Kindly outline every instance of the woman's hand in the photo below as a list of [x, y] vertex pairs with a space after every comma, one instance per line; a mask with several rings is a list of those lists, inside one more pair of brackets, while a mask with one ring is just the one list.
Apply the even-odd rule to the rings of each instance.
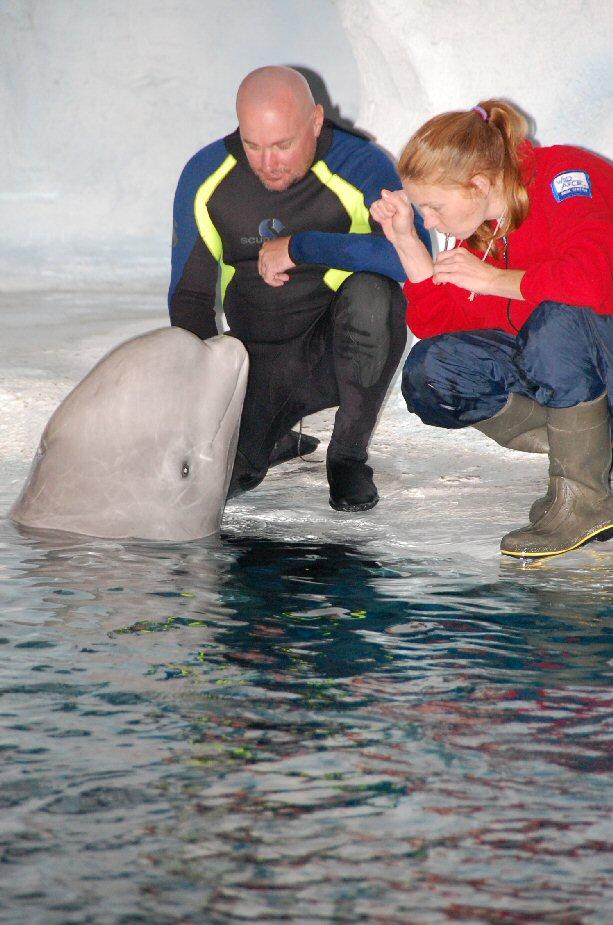
[[434, 263], [433, 281], [435, 285], [452, 283], [461, 288], [480, 294], [489, 292], [489, 287], [493, 282], [498, 269], [482, 261], [464, 248], [457, 248], [439, 253]]
[[494, 295], [513, 299], [524, 300], [520, 288], [521, 280], [525, 271], [521, 270], [504, 270], [484, 262], [464, 248], [459, 247], [452, 250], [439, 253], [434, 263], [433, 282], [436, 285], [451, 283], [472, 293], [486, 295]]
[[372, 203], [370, 210], [373, 219], [380, 224], [386, 237], [394, 246], [407, 275], [407, 279], [415, 284], [431, 277], [433, 269], [432, 259], [428, 251], [420, 239], [415, 228], [413, 208], [404, 190], [391, 191], [383, 189], [381, 193], [381, 198]]
[[411, 234], [416, 234], [413, 219], [413, 210], [404, 190], [391, 191], [383, 189], [381, 193], [381, 198], [372, 203], [370, 210], [373, 219], [380, 224], [387, 239], [395, 244], [399, 237]]
[[289, 236], [266, 240], [259, 251], [258, 264], [258, 271], [266, 283], [273, 287], [283, 286], [290, 278], [287, 270], [296, 266], [289, 256]]

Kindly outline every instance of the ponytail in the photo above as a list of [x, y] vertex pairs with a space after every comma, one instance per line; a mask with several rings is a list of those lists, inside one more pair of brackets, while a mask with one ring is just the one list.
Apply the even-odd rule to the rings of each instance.
[[[419, 183], [440, 184], [471, 189], [471, 179], [478, 174], [485, 175], [492, 183], [500, 178], [505, 206], [504, 217], [495, 235], [498, 239], [520, 227], [529, 212], [528, 194], [521, 175], [521, 150], [528, 133], [528, 122], [511, 104], [499, 99], [490, 99], [481, 102], [470, 110], [444, 113], [429, 120], [411, 137], [401, 154], [398, 166], [401, 178]], [[483, 251], [492, 238], [491, 227], [486, 221], [474, 233], [467, 243]]]

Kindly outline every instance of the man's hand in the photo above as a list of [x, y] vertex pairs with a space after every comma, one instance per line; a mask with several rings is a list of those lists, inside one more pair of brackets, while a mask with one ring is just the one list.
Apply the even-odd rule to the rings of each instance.
[[289, 237], [285, 236], [265, 241], [260, 250], [258, 261], [258, 271], [265, 282], [275, 288], [283, 285], [291, 278], [286, 271], [296, 266], [289, 256]]

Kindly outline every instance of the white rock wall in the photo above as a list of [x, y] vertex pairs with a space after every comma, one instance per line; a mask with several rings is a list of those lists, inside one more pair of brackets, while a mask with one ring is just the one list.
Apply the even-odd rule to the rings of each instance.
[[323, 76], [333, 103], [396, 155], [409, 134], [430, 115], [445, 109], [472, 105], [481, 97], [497, 94], [510, 97], [535, 119], [540, 142], [568, 141], [610, 154], [613, 148], [610, 102], [610, 50], [613, 45], [613, 4], [604, 0], [514, 0], [248, 0], [13, 0], [0, 4], [0, 281], [0, 285], [52, 286], [111, 272], [167, 275], [171, 203], [179, 170], [197, 148], [233, 129], [235, 87], [246, 72], [265, 63], [286, 63], [310, 68]]
[[406, 140], [421, 123], [438, 112], [473, 106], [481, 99], [496, 96], [510, 98], [536, 122], [536, 134], [541, 144], [575, 143], [609, 156], [613, 153], [613, 125], [611, 99], [613, 28], [613, 4], [605, 0], [438, 0], [338, 0], [339, 11], [360, 69], [362, 97], [358, 121], [367, 127], [396, 155]]
[[238, 83], [253, 68], [272, 62], [307, 67], [324, 75], [330, 96], [350, 118], [359, 108], [359, 75], [333, 0], [147, 0], [12, 0], [0, 3], [0, 135], [3, 139], [0, 173], [0, 274], [6, 282], [14, 276], [15, 264], [32, 273], [32, 285], [41, 277], [52, 284], [67, 276], [107, 270], [116, 262], [150, 270], [148, 259], [167, 270], [173, 194], [180, 170], [193, 152], [235, 128], [234, 100]]

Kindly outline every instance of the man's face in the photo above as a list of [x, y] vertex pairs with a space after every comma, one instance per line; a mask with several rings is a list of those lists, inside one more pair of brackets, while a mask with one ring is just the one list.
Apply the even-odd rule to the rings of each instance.
[[321, 106], [315, 106], [308, 115], [290, 104], [262, 108], [244, 107], [239, 116], [240, 134], [247, 159], [251, 168], [266, 188], [272, 191], [283, 191], [305, 176], [313, 163], [317, 141], [323, 122], [323, 111]]

